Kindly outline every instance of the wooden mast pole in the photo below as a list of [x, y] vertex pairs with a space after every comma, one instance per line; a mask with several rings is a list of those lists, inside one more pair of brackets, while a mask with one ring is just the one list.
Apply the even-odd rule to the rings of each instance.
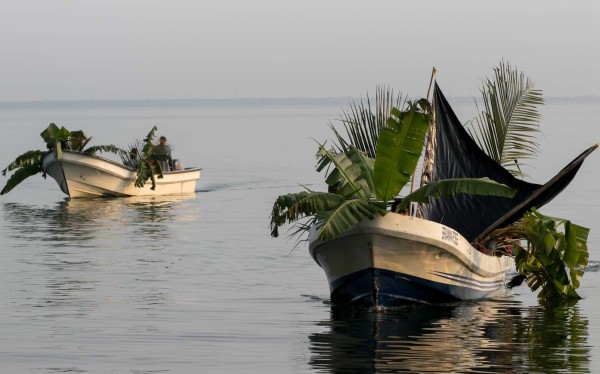
[[[435, 116], [434, 105], [432, 95], [436, 77], [436, 69], [437, 68], [433, 67], [429, 86], [427, 93], [427, 99], [431, 104], [431, 118], [428, 131], [428, 138], [425, 145], [425, 152], [423, 166], [423, 173], [425, 173], [425, 170], [432, 171], [433, 153], [432, 139], [435, 134]], [[411, 193], [414, 192], [415, 187], [416, 169], [413, 173], [411, 184]], [[409, 210], [409, 215], [413, 216], [413, 204], [411, 204]], [[422, 207], [420, 203], [419, 205], [418, 214], [422, 213]], [[422, 174], [421, 182], [421, 186], [425, 185], [424, 184], [423, 176]]]

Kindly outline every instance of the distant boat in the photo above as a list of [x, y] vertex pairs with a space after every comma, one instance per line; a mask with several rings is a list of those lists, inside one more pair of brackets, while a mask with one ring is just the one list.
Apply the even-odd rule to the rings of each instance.
[[62, 191], [72, 198], [87, 197], [117, 197], [188, 194], [194, 193], [196, 184], [200, 177], [201, 168], [191, 167], [180, 170], [163, 172], [163, 178], [156, 178], [156, 186], [154, 190], [151, 189], [152, 183], [148, 180], [143, 187], [136, 187], [137, 170], [117, 162], [102, 157], [87, 155], [81, 152], [63, 150], [60, 158], [56, 158], [56, 152], [49, 152], [43, 159], [43, 172], [55, 179]]
[[597, 148], [597, 144], [582, 153], [544, 185], [529, 183], [516, 178], [482, 151], [465, 130], [436, 83], [433, 98], [435, 121], [430, 127], [430, 143], [426, 148], [431, 151], [424, 160], [424, 174], [429, 164], [428, 177], [430, 181], [459, 178], [488, 178], [514, 188], [517, 192], [513, 199], [498, 197], [460, 194], [433, 201], [412, 216], [389, 212], [385, 216], [361, 222], [335, 239], [320, 242], [318, 225], [312, 227], [309, 236], [309, 250], [312, 257], [325, 272], [329, 283], [332, 302], [370, 307], [392, 307], [408, 303], [440, 303], [483, 298], [500, 289], [504, 284], [505, 273], [515, 266], [512, 257], [480, 252], [470, 244], [497, 228], [507, 226], [521, 218], [532, 207], [539, 208], [553, 199], [571, 182], [586, 157]]

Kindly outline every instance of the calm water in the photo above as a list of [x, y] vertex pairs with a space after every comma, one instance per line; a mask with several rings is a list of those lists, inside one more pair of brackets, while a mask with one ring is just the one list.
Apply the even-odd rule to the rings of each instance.
[[[35, 176], [0, 199], [0, 237], [2, 241], [0, 273], [0, 372], [5, 373], [305, 373], [372, 372], [587, 373], [600, 372], [600, 222], [596, 216], [600, 208], [600, 153], [591, 155], [572, 185], [543, 211], [549, 214], [568, 218], [592, 229], [589, 241], [592, 264], [583, 278], [579, 303], [543, 309], [525, 286], [483, 301], [441, 306], [413, 306], [381, 313], [333, 308], [329, 303], [326, 277], [301, 245], [293, 251], [291, 241], [269, 238], [268, 219], [273, 200], [277, 195], [300, 190], [298, 182], [316, 189], [322, 188], [322, 177], [314, 172], [315, 142], [330, 136], [326, 123], [339, 117], [340, 107], [267, 108], [78, 109], [0, 110], [0, 125], [6, 138], [0, 153], [2, 168], [25, 150], [42, 148], [40, 133], [51, 121], [92, 135], [94, 144], [114, 143], [124, 147], [158, 125], [160, 134], [165, 134], [185, 166], [201, 166], [204, 170], [195, 195], [186, 197], [85, 200], [66, 200], [53, 180]], [[600, 130], [593, 124], [600, 116], [598, 104], [552, 104], [545, 106], [540, 160], [530, 172], [533, 181], [544, 182], [589, 145], [600, 141]], [[455, 108], [467, 120], [473, 109], [466, 105]]]

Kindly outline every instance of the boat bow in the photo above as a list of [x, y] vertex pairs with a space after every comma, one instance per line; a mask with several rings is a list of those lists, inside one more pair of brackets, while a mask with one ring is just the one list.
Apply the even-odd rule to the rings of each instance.
[[328, 279], [333, 302], [364, 305], [370, 307], [387, 307], [400, 305], [409, 302], [436, 303], [485, 297], [503, 286], [505, 273], [514, 266], [512, 258], [485, 254], [472, 247], [466, 239], [449, 227], [428, 220], [392, 213], [382, 217], [362, 222], [336, 239], [325, 241], [318, 241], [318, 229], [311, 230], [309, 250], [312, 257], [324, 270]]

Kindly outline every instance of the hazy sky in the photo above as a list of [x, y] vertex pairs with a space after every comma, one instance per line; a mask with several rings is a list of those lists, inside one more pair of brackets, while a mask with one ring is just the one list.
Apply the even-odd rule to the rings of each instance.
[[132, 0], [0, 0], [0, 101], [31, 100], [305, 97], [359, 96], [374, 91], [377, 84], [385, 84], [412, 96], [425, 95], [432, 67], [438, 68], [438, 81], [448, 96], [477, 96], [481, 77], [492, 75], [492, 69], [503, 59], [519, 67], [549, 96], [600, 95], [600, 76], [596, 71], [600, 65], [600, 0], [571, 1], [397, 0]]

